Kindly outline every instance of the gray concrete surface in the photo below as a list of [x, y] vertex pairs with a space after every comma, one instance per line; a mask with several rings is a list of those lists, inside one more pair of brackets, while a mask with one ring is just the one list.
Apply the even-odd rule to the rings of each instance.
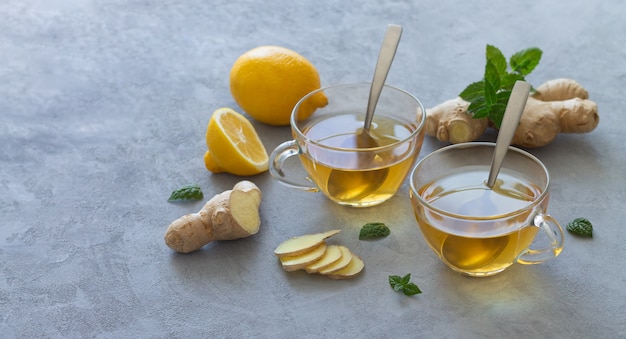
[[[237, 338], [241, 337], [304, 338], [328, 337], [505, 338], [626, 338], [626, 238], [624, 228], [626, 191], [624, 137], [624, 89], [626, 85], [626, 1], [361, 1], [141, 1], [111, 0], [67, 1], [2, 0], [0, 12], [0, 338]], [[199, 183], [208, 198], [230, 187], [241, 178], [225, 174], [212, 175], [203, 168], [204, 132], [213, 109], [223, 106], [237, 107], [229, 93], [228, 73], [236, 57], [253, 46], [274, 44], [292, 48], [310, 59], [318, 68], [323, 84], [370, 80], [386, 23], [403, 24], [405, 32], [387, 83], [412, 91], [428, 108], [455, 96], [465, 85], [482, 77], [485, 44], [494, 44], [507, 55], [533, 45], [545, 51], [542, 62], [527, 80], [536, 85], [551, 78], [570, 77], [582, 83], [599, 106], [601, 123], [592, 134], [561, 136], [548, 146], [530, 151], [546, 163], [554, 179], [550, 213], [564, 224], [577, 217], [588, 217], [596, 228], [592, 241], [567, 235], [563, 255], [541, 266], [517, 266], [489, 279], [473, 279], [456, 274], [440, 263], [420, 236], [410, 208], [407, 184], [393, 200], [374, 208], [358, 210], [333, 205], [320, 194], [295, 191], [275, 183], [267, 173], [250, 178], [263, 189], [262, 228], [256, 236], [233, 242], [214, 243], [191, 255], [174, 254], [162, 241], [166, 226], [179, 216], [198, 210], [203, 203], [175, 204], [166, 201], [171, 191], [187, 183]], [[348, 282], [282, 271], [271, 251], [287, 237], [333, 228], [344, 229], [335, 239], [363, 257], [367, 267], [361, 276]], [[389, 275], [410, 273], [424, 293], [410, 298], [393, 292], [386, 282]], [[378, 241], [358, 241], [357, 234], [360, 225], [377, 219], [391, 226], [392, 236]], [[255, 124], [268, 150], [290, 137], [289, 129]], [[445, 145], [427, 138], [421, 156]]]

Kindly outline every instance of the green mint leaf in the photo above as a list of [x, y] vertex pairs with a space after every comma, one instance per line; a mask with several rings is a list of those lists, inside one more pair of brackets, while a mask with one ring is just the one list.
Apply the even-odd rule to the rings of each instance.
[[411, 296], [417, 294], [422, 293], [418, 286], [410, 281], [411, 274], [410, 273], [402, 277], [397, 275], [393, 275], [389, 276], [389, 283], [392, 289], [397, 292], [403, 292], [404, 295]]
[[513, 71], [519, 73], [523, 75], [527, 75], [532, 72], [539, 63], [542, 55], [542, 51], [538, 48], [529, 48], [518, 52], [513, 55], [510, 59], [510, 64]]
[[388, 278], [390, 286], [395, 290], [397, 291], [401, 290], [402, 286], [401, 280], [403, 279], [401, 277], [396, 275], [393, 275]]
[[576, 235], [584, 237], [589, 237], [589, 238], [593, 237], [593, 227], [591, 223], [588, 219], [584, 218], [576, 218], [565, 227], [570, 232]]
[[512, 92], [512, 90], [506, 89], [501, 89], [497, 94], [497, 103], [506, 106], [508, 103], [508, 101]]
[[492, 81], [486, 80], [485, 82], [484, 91], [485, 103], [488, 107], [492, 105], [497, 103], [497, 90], [499, 86], [499, 80], [495, 83], [490, 82]]
[[496, 47], [491, 45], [486, 45], [486, 58], [488, 62], [492, 64], [495, 68], [495, 70], [500, 77], [506, 73], [508, 67], [506, 58], [502, 52]]
[[[506, 73], [501, 79], [501, 86], [500, 84], [501, 89], [509, 91], [509, 95], [512, 90], [516, 81], [520, 80], [521, 81], [525, 81], [525, 79], [523, 75], [516, 73]], [[507, 102], [508, 100], [508, 95], [507, 97]]]
[[504, 115], [504, 114], [506, 107], [506, 103], [504, 103], [496, 102], [496, 103], [490, 106], [490, 110], [488, 114], [488, 117], [490, 121], [494, 123], [494, 125], [498, 128], [500, 128]]
[[390, 234], [390, 230], [384, 223], [380, 222], [371, 222], [373, 223], [368, 223], [362, 226], [359, 235], [360, 240], [377, 238], [384, 237], [388, 236]]
[[486, 85], [489, 84], [493, 89], [498, 90], [500, 87], [501, 75], [498, 70], [496, 65], [495, 65], [489, 60], [488, 60], [485, 67], [484, 81], [485, 81], [485, 91], [487, 90], [487, 86]]
[[404, 285], [408, 284], [410, 280], [411, 275], [410, 273], [408, 274], [403, 277], [402, 277], [400, 281], [402, 285]]
[[510, 95], [512, 91], [510, 90], [501, 90], [496, 93], [496, 102], [490, 106], [490, 110], [488, 114], [489, 120], [494, 124], [496, 128], [500, 128], [508, 102]]
[[[467, 111], [474, 118], [487, 118], [496, 128], [500, 128], [504, 113], [513, 87], [516, 81], [520, 80], [525, 81], [525, 75], [528, 75], [538, 64], [541, 58], [542, 52], [539, 48], [529, 48], [515, 53], [510, 59], [509, 64], [500, 50], [494, 46], [487, 44], [486, 51], [486, 61], [484, 75], [483, 79], [473, 83], [466, 87], [459, 95], [461, 98], [469, 103]], [[508, 71], [509, 66], [513, 69]]]
[[201, 189], [198, 185], [193, 184], [189, 184], [184, 186], [177, 190], [172, 192], [168, 200], [169, 201], [192, 200], [203, 200], [203, 193]]
[[422, 293], [422, 292], [416, 284], [412, 283], [407, 283], [402, 291], [405, 295], [410, 296]]
[[477, 119], [479, 118], [483, 118], [487, 117], [489, 110], [489, 109], [485, 104], [484, 98], [481, 98], [470, 103], [470, 104], [467, 109], [468, 113], [472, 114], [472, 117]]
[[484, 98], [484, 81], [478, 81], [480, 82], [475, 82], [467, 86], [459, 95], [462, 99], [471, 103], [472, 102], [479, 99]]

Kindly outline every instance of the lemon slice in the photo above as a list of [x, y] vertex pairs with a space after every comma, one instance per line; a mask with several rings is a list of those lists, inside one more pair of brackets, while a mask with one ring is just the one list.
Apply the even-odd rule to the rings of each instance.
[[204, 159], [205, 165], [208, 170], [215, 173], [225, 172], [241, 176], [248, 176], [262, 173], [268, 169], [268, 155], [264, 146], [252, 124], [242, 115], [229, 108], [219, 108], [213, 114], [208, 124], [206, 134], [206, 142], [208, 150], [205, 154]]

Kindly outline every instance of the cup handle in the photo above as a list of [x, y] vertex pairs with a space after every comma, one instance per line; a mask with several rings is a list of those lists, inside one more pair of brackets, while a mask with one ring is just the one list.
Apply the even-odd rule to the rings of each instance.
[[549, 215], [540, 213], [534, 217], [533, 224], [541, 229], [539, 234], [537, 234], [533, 243], [537, 241], [538, 237], [541, 237], [549, 242], [549, 245], [544, 248], [536, 249], [529, 248], [518, 257], [517, 262], [521, 264], [540, 264], [559, 255], [563, 249], [564, 239], [564, 232], [560, 224], [553, 218]]
[[291, 157], [300, 154], [300, 149], [295, 141], [291, 140], [282, 143], [275, 148], [270, 155], [269, 170], [272, 177], [284, 185], [289, 187], [311, 192], [319, 192], [318, 188], [291, 178], [283, 171], [283, 165], [286, 160]]

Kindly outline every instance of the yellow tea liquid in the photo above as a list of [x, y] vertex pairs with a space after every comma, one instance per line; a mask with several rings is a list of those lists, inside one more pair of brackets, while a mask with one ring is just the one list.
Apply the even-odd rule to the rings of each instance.
[[538, 198], [541, 192], [537, 186], [505, 171], [501, 172], [493, 189], [488, 189], [484, 183], [488, 175], [489, 168], [466, 168], [460, 172], [435, 181], [422, 187], [419, 191], [420, 196], [436, 208], [463, 217], [453, 217], [421, 206], [412, 198], [419, 226], [428, 243], [444, 262], [457, 271], [474, 276], [489, 275], [502, 271], [516, 260], [518, 256], [530, 246], [539, 228], [530, 224], [534, 215], [533, 208], [514, 215], [502, 216], [526, 207]]
[[[423, 132], [411, 141], [400, 142], [411, 134], [417, 128], [380, 114], [374, 117], [370, 133], [380, 146], [377, 151], [358, 149], [357, 138], [363, 127], [363, 120], [359, 120], [352, 112], [332, 116], [315, 122], [303, 129], [304, 134], [316, 143], [307, 144], [308, 149], [300, 156], [303, 165], [311, 175], [310, 179], [333, 200], [339, 203], [354, 206], [370, 206], [385, 201], [396, 193], [412, 166], [421, 147]], [[355, 149], [348, 152], [344, 149]]]

